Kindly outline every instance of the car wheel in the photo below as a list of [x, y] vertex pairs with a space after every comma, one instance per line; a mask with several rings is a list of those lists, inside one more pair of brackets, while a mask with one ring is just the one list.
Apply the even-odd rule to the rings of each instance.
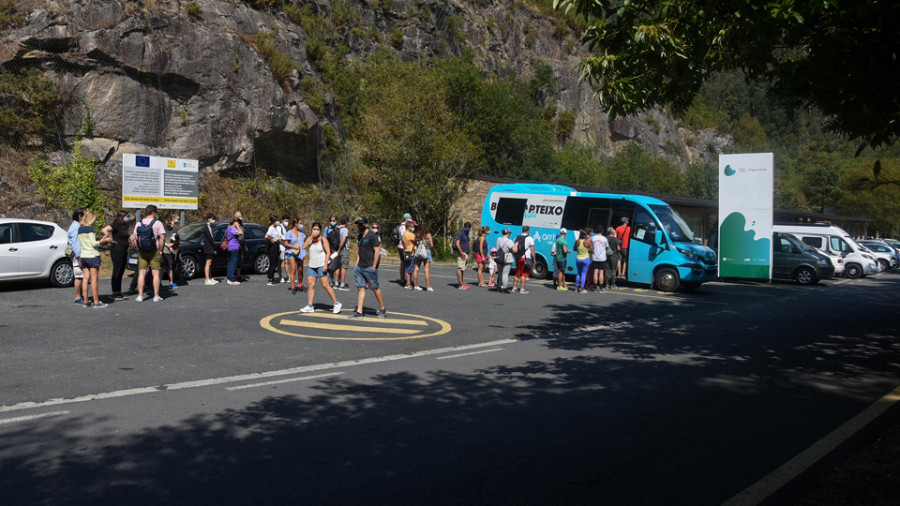
[[878, 260], [879, 264], [879, 271], [882, 272], [889, 270], [890, 266], [890, 262], [884, 259], [880, 259]]
[[57, 261], [53, 266], [50, 273], [50, 282], [55, 287], [65, 287], [72, 286], [74, 279], [74, 273], [71, 260], [67, 258], [64, 258]]
[[846, 265], [844, 273], [846, 277], [852, 279], [861, 278], [863, 271], [860, 265], [851, 263]]
[[661, 268], [656, 273], [654, 279], [654, 285], [658, 291], [673, 292], [677, 290], [680, 284], [680, 278], [676, 270], [671, 268]]
[[531, 272], [531, 276], [537, 279], [545, 279], [549, 278], [549, 274], [546, 262], [542, 258], [538, 258], [533, 264]]
[[194, 278], [198, 275], [199, 271], [198, 261], [195, 257], [188, 255], [183, 255], [181, 259], [182, 267], [182, 275], [184, 279], [189, 280]]
[[254, 264], [254, 269], [257, 274], [266, 274], [269, 268], [270, 263], [267, 254], [261, 254], [256, 257]]
[[815, 284], [817, 280], [815, 273], [813, 270], [807, 267], [800, 267], [795, 273], [794, 278], [799, 284], [804, 285], [808, 285]]

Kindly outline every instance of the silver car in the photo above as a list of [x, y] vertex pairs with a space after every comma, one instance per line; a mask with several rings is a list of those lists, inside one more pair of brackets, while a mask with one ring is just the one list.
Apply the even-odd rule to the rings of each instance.
[[876, 258], [879, 263], [880, 269], [882, 271], [897, 267], [900, 262], [897, 251], [893, 247], [886, 243], [878, 240], [859, 240], [857, 242], [869, 250], [870, 253]]
[[8, 218], [0, 218], [0, 281], [19, 280], [48, 279], [52, 285], [60, 287], [71, 286], [75, 280], [71, 260], [65, 254], [67, 239], [66, 231], [53, 222]]

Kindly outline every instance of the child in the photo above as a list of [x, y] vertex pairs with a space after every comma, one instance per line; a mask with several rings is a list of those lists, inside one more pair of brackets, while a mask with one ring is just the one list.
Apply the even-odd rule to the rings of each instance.
[[491, 248], [489, 258], [488, 271], [489, 269], [489, 280], [488, 287], [492, 287], [496, 286], [494, 281], [494, 277], [497, 269], [496, 257], [497, 253], [497, 248]]

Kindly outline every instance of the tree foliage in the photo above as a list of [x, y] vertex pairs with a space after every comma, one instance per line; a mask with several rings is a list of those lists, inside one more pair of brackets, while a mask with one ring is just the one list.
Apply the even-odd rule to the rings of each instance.
[[600, 101], [611, 114], [628, 114], [657, 105], [672, 104], [678, 111], [687, 108], [709, 75], [720, 71], [741, 70], [748, 79], [768, 81], [771, 94], [789, 106], [815, 106], [825, 114], [827, 129], [861, 139], [871, 147], [892, 143], [900, 131], [900, 103], [892, 85], [899, 73], [895, 24], [900, 15], [900, 3], [887, 1], [854, 2], [838, 0], [822, 0], [813, 2], [736, 0], [701, 2], [690, 0], [555, 0], [555, 7], [585, 17], [589, 23], [583, 38], [594, 54], [581, 61], [583, 76], [598, 85]]
[[54, 118], [60, 103], [60, 97], [56, 83], [45, 78], [39, 69], [24, 69], [20, 72], [0, 71], [0, 130], [4, 133], [2, 137], [10, 146], [16, 148], [21, 145], [49, 138], [54, 132]]

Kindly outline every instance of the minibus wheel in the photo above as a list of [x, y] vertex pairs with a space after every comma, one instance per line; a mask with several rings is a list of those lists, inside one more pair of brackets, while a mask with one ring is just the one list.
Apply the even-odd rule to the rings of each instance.
[[680, 284], [680, 278], [677, 271], [675, 269], [664, 267], [657, 271], [654, 277], [654, 284], [657, 290], [668, 292], [673, 292], [677, 290]]
[[851, 279], [855, 279], [862, 276], [862, 269], [859, 265], [854, 263], [850, 263], [845, 266], [845, 270], [844, 272], [845, 276]]

